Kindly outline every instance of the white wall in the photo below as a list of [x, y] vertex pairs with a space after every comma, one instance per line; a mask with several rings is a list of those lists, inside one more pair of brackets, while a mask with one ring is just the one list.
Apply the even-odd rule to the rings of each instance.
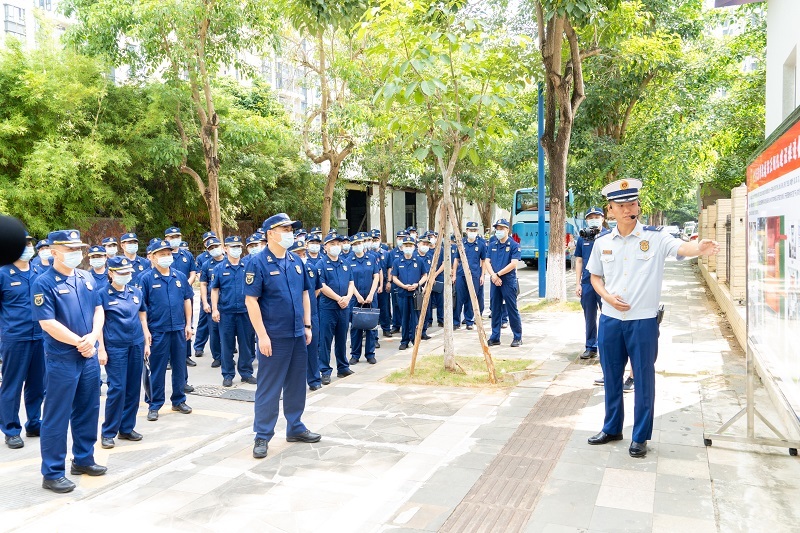
[[766, 122], [765, 135], [769, 136], [800, 103], [800, 77], [798, 77], [800, 58], [800, 0], [767, 0], [767, 42], [766, 59], [767, 63], [766, 86]]

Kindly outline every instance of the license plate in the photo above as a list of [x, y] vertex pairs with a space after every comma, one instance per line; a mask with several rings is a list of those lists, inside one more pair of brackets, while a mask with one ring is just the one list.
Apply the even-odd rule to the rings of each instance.
[[534, 258], [538, 259], [539, 255], [538, 251], [534, 252]]

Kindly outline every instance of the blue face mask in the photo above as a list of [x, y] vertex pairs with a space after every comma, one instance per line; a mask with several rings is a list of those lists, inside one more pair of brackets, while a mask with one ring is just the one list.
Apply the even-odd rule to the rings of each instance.
[[20, 255], [20, 260], [25, 261], [31, 261], [29, 260], [34, 257], [35, 251], [33, 246], [26, 246], [21, 256]]
[[602, 219], [590, 219], [586, 221], [587, 227], [596, 228], [598, 228], [602, 226]]
[[608, 221], [607, 223], [610, 229], [613, 229], [617, 227], [617, 221], [613, 220], [614, 221]]

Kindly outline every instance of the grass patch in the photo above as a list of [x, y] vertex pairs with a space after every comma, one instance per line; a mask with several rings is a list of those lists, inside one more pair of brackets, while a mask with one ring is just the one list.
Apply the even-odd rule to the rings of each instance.
[[582, 310], [580, 302], [574, 301], [559, 302], [549, 301], [543, 299], [535, 303], [528, 304], [521, 308], [520, 312], [528, 313], [545, 311], [548, 312], [578, 312]]
[[391, 373], [385, 380], [389, 383], [401, 385], [427, 385], [461, 387], [506, 388], [515, 386], [519, 380], [509, 375], [516, 372], [525, 372], [536, 363], [529, 360], [511, 360], [494, 358], [497, 380], [497, 384], [490, 384], [484, 357], [466, 357], [456, 356], [456, 362], [459, 368], [458, 372], [450, 372], [444, 369], [444, 355], [430, 355], [418, 358], [415, 368], [415, 374], [411, 376], [408, 368]]

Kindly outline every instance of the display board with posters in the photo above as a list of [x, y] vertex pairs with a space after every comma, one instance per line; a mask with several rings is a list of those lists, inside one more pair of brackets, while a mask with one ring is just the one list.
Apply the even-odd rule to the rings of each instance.
[[789, 120], [747, 169], [748, 203], [748, 244], [747, 263], [748, 299], [747, 320], [749, 348], [760, 364], [762, 378], [772, 380], [793, 412], [794, 420], [800, 413], [800, 350], [797, 343], [800, 338], [800, 223], [800, 114], [795, 113], [795, 121]]

